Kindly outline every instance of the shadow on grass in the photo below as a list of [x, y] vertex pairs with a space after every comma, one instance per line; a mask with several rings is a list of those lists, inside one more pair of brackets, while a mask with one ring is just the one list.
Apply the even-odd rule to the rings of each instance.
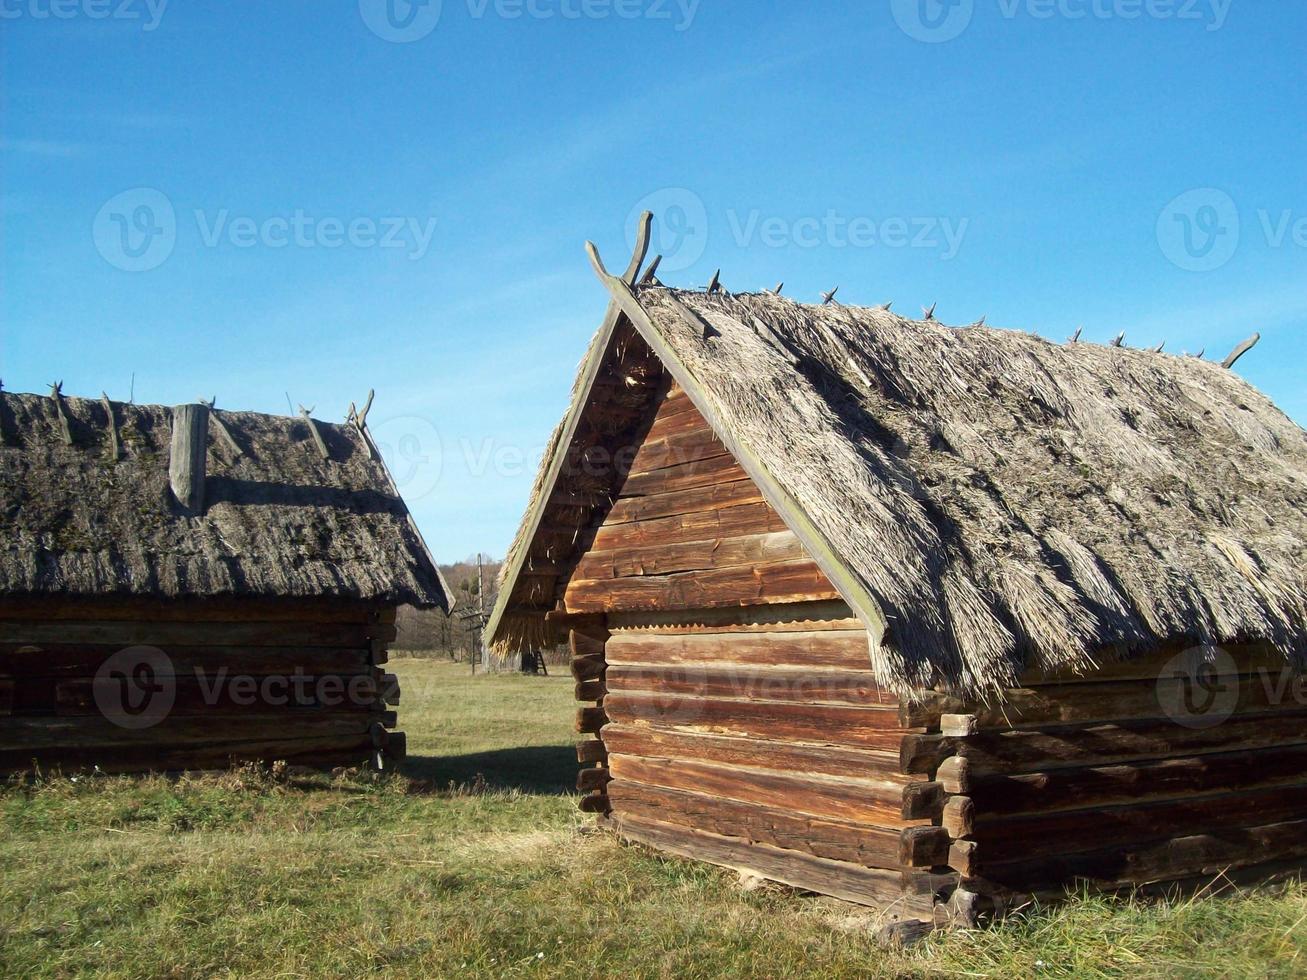
[[488, 789], [513, 789], [536, 794], [566, 794], [575, 792], [578, 765], [574, 748], [565, 746], [530, 746], [456, 756], [409, 756], [403, 764], [402, 772], [413, 779], [428, 784], [435, 791], [447, 789], [451, 781], [457, 785], [472, 784], [481, 774]]

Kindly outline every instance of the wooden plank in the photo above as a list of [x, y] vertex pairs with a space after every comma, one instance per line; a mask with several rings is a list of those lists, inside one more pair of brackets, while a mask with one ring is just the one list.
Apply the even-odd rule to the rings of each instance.
[[608, 717], [603, 706], [577, 709], [575, 724], [575, 731], [580, 734], [597, 734], [607, 723]]
[[747, 769], [678, 759], [650, 759], [611, 753], [609, 764], [613, 776], [619, 780], [685, 791], [702, 792], [739, 802], [754, 803], [817, 816], [897, 829], [913, 823], [903, 817], [903, 787], [884, 784], [878, 781], [812, 777], [752, 768]]
[[745, 667], [768, 666], [798, 670], [836, 669], [864, 673], [868, 681], [875, 682], [870, 670], [867, 636], [861, 629], [854, 631], [770, 632], [662, 635], [643, 633], [617, 633], [609, 640], [607, 654], [610, 664], [633, 667], [668, 667], [688, 665], [717, 666], [729, 664]]
[[[95, 599], [58, 597], [24, 598], [7, 597], [0, 607], [0, 620], [89, 620], [93, 621], [146, 620], [165, 622], [266, 622], [366, 623], [382, 619], [383, 607], [373, 602], [329, 599], [276, 599], [262, 598], [162, 599], [125, 596]], [[394, 622], [394, 608], [385, 609], [389, 622]]]
[[641, 443], [632, 460], [629, 472], [638, 475], [655, 473], [666, 468], [726, 454], [726, 448], [708, 426], [684, 427], [679, 431], [648, 437]]
[[766, 503], [749, 503], [720, 509], [681, 514], [668, 517], [602, 526], [596, 531], [589, 551], [602, 553], [685, 543], [699, 543], [727, 538], [769, 534], [788, 530], [777, 514]]
[[[347, 675], [365, 674], [370, 666], [369, 650], [333, 647], [169, 646], [165, 652], [176, 674], [193, 675], [196, 670], [207, 672], [225, 668], [229, 674], [245, 674], [261, 676], [294, 672], [297, 668], [315, 673]], [[123, 649], [119, 644], [49, 644], [39, 645], [7, 643], [0, 645], [0, 676], [7, 675], [29, 677], [68, 677], [93, 675], [107, 659]]]
[[[1277, 673], [1287, 666], [1285, 656], [1267, 645], [1222, 645], [1220, 649], [1230, 658], [1219, 658], [1210, 664], [1206, 663], [1203, 648], [1187, 644], [1168, 643], [1158, 650], [1144, 653], [1125, 661], [1102, 661], [1095, 668], [1078, 674], [1070, 671], [1030, 671], [1023, 675], [1021, 687], [1136, 680], [1152, 683], [1156, 681], [1165, 669], [1172, 674], [1179, 670], [1192, 676], [1201, 663], [1204, 676], [1219, 677], [1229, 675], [1231, 665], [1236, 673], [1251, 673], [1263, 670]], [[1175, 659], [1182, 654], [1186, 656], [1177, 663]]]
[[872, 705], [890, 708], [897, 706], [895, 697], [877, 686], [870, 671], [804, 670], [786, 670], [739, 666], [707, 667], [697, 665], [660, 667], [610, 665], [605, 676], [609, 691], [636, 694], [671, 694], [698, 697], [794, 702], [808, 704], [835, 704]]
[[144, 745], [106, 745], [57, 748], [0, 749], [0, 771], [13, 772], [28, 771], [35, 764], [48, 773], [52, 769], [70, 772], [95, 768], [108, 773], [124, 773], [150, 771], [163, 772], [222, 769], [239, 762], [259, 761], [266, 762], [285, 761], [295, 765], [319, 767], [363, 764], [373, 750], [368, 735], [311, 737], [300, 738], [288, 731], [278, 737], [265, 739], [236, 739], [199, 744], [177, 745], [162, 741]]
[[1299, 742], [1307, 728], [1307, 710], [1296, 707], [1261, 714], [1232, 717], [1220, 725], [1202, 729], [1185, 727], [1169, 719], [1140, 719], [1080, 726], [1063, 726], [1032, 730], [984, 731], [960, 741], [932, 735], [907, 735], [903, 741], [904, 769], [909, 772], [931, 773], [944, 756], [956, 754], [968, 759], [976, 776], [991, 774], [1009, 775], [1071, 767], [1114, 764], [1144, 760], [1203, 755], [1214, 752], [1249, 750]]
[[766, 768], [840, 777], [880, 780], [890, 785], [902, 787], [915, 780], [897, 773], [894, 754], [846, 747], [804, 745], [764, 739], [669, 731], [648, 727], [636, 727], [620, 724], [611, 724], [604, 729], [604, 742], [610, 753], [636, 756], [686, 759], [740, 766], [752, 764]]
[[[941, 714], [967, 712], [976, 715], [980, 729], [1005, 729], [1023, 727], [1068, 725], [1127, 719], [1155, 719], [1165, 716], [1165, 704], [1181, 705], [1191, 682], [1188, 678], [1164, 677], [1147, 681], [1128, 681], [1086, 682], [1007, 690], [1005, 703], [990, 705], [974, 705], [942, 694], [907, 709], [912, 724], [938, 724]], [[1281, 678], [1267, 678], [1252, 674], [1226, 678], [1226, 682], [1237, 688], [1237, 698], [1232, 707], [1233, 714], [1277, 710], [1285, 699], [1285, 692], [1277, 687]]]
[[1075, 853], [1057, 852], [1035, 859], [994, 862], [984, 860], [984, 851], [978, 852], [977, 871], [993, 883], [1026, 891], [1085, 879], [1109, 886], [1168, 881], [1195, 876], [1216, 877], [1235, 867], [1307, 858], [1307, 820], [1298, 819], [1249, 827], [1227, 826], [1203, 834], [1185, 834], [1169, 839]]
[[991, 817], [977, 807], [974, 836], [983, 843], [985, 863], [1000, 863], [1083, 850], [1119, 847], [1133, 848], [1144, 842], [1169, 839], [1181, 832], [1191, 834], [1221, 833], [1226, 829], [1299, 819], [1307, 809], [1307, 783], [1121, 806], [1094, 807], [1089, 809]]
[[896, 711], [877, 707], [823, 706], [777, 702], [751, 702], [678, 697], [670, 695], [651, 696], [610, 693], [604, 701], [610, 720], [618, 723], [652, 725], [684, 731], [694, 730], [717, 734], [896, 751], [904, 733], [896, 724]]
[[[279, 710], [286, 712], [287, 726], [299, 713], [374, 713], [382, 710], [378, 684], [372, 676], [306, 675], [295, 677], [208, 676], [204, 678], [174, 677], [169, 684], [172, 694], [168, 715], [239, 715]], [[121, 696], [116, 678], [70, 678], [55, 683], [56, 710], [59, 715], [71, 716], [101, 713], [96, 694], [110, 698], [110, 703], [118, 704]], [[164, 679], [156, 674], [155, 681]]]
[[730, 454], [718, 456], [670, 467], [647, 474], [639, 474], [628, 476], [619, 489], [619, 497], [628, 497], [667, 493], [735, 482], [750, 478]]
[[590, 551], [578, 562], [572, 577], [579, 579], [605, 579], [667, 574], [807, 559], [806, 553], [795, 535], [785, 530], [774, 532], [668, 544], [644, 545], [605, 551]]
[[373, 638], [394, 642], [395, 626], [387, 624], [292, 622], [174, 622], [155, 620], [103, 621], [0, 621], [0, 643], [40, 645], [47, 644], [102, 644], [170, 646], [303, 646], [366, 647]]
[[246, 713], [238, 717], [168, 716], [153, 727], [144, 729], [126, 729], [99, 715], [71, 716], [15, 716], [0, 718], [0, 750], [37, 750], [49, 748], [70, 748], [105, 745], [210, 744], [221, 740], [236, 741], [242, 739], [271, 741], [279, 737], [332, 737], [342, 735], [364, 735], [377, 719], [370, 714], [317, 712], [290, 713], [283, 710]]
[[1140, 802], [1296, 782], [1307, 779], [1307, 744], [1265, 747], [1254, 750], [1084, 768], [1067, 768], [1017, 775], [990, 775], [972, 778], [969, 794], [978, 812], [986, 817], [1008, 814], [1051, 811]]
[[670, 575], [608, 580], [571, 580], [563, 600], [569, 611], [596, 612], [617, 606], [633, 609], [683, 609], [719, 606], [742, 606], [764, 603], [838, 598], [838, 594], [815, 562], [804, 560]]
[[788, 810], [731, 800], [692, 792], [619, 781], [609, 785], [608, 792], [614, 811], [620, 816], [654, 821], [752, 841], [866, 867], [894, 869], [899, 867], [900, 832], [847, 822], [824, 819]]
[[857, 632], [866, 637], [865, 629], [842, 600], [833, 600], [736, 608], [641, 611], [614, 610], [607, 613], [608, 626], [616, 634], [631, 631], [645, 631], [665, 634], [818, 631], [831, 630]]
[[680, 856], [704, 861], [848, 901], [884, 909], [889, 916], [914, 917], [933, 915], [933, 901], [905, 893], [899, 873], [828, 860], [797, 852], [635, 817], [615, 817], [615, 826], [622, 836]]
[[745, 479], [711, 486], [635, 497], [622, 497], [615, 501], [604, 520], [605, 525], [616, 525], [639, 521], [647, 521], [707, 511], [715, 511], [735, 506], [764, 503], [763, 496], [751, 480]]

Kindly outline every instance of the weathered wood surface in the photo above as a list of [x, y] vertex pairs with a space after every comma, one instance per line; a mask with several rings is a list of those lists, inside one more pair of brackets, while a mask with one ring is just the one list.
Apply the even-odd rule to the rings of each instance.
[[34, 621], [0, 620], [0, 643], [29, 645], [60, 644], [68, 645], [97, 644], [172, 646], [302, 646], [367, 647], [373, 638], [392, 643], [395, 638], [395, 627], [389, 624], [295, 622], [205, 622], [118, 620], [84, 621]]
[[752, 504], [756, 505], [765, 502], [760, 492], [752, 480], [745, 479], [715, 485], [643, 496], [619, 498], [612, 506], [604, 522], [605, 527], [613, 527], [636, 521], [649, 521]]
[[103, 745], [49, 748], [37, 751], [31, 748], [0, 749], [0, 770], [11, 772], [27, 771], [35, 766], [46, 772], [56, 769], [66, 772], [95, 769], [108, 773], [153, 771], [158, 772], [222, 769], [239, 762], [261, 761], [269, 763], [283, 761], [302, 766], [361, 765], [367, 761], [374, 749], [371, 738], [365, 734], [351, 736], [275, 737], [263, 739], [212, 740], [207, 743], [176, 745], [165, 742], [131, 745]]
[[806, 559], [702, 571], [618, 579], [572, 580], [565, 591], [564, 604], [570, 612], [599, 612], [611, 608], [659, 610], [705, 608], [715, 606], [745, 606], [769, 602], [793, 602], [817, 599], [835, 599], [840, 596], [814, 561]]
[[887, 910], [889, 914], [912, 918], [933, 915], [933, 901], [905, 892], [900, 873], [863, 867], [769, 846], [650, 820], [619, 816], [615, 817], [615, 826], [622, 836], [683, 856], [713, 863], [796, 887]]
[[668, 731], [654, 728], [611, 724], [604, 730], [604, 743], [612, 753], [632, 756], [683, 759], [740, 766], [756, 765], [766, 768], [840, 777], [880, 780], [901, 787], [921, 778], [901, 775], [897, 770], [897, 758], [893, 753], [862, 750], [839, 746], [818, 746], [771, 740]]
[[[258, 676], [292, 674], [297, 668], [305, 672], [349, 676], [371, 672], [370, 651], [366, 648], [222, 646], [168, 646], [165, 652], [175, 674], [193, 677], [197, 670], [209, 675], [222, 667], [230, 674]], [[91, 676], [111, 657], [124, 648], [116, 644], [40, 644], [0, 643], [0, 676], [33, 678], [48, 677]]]
[[852, 822], [824, 819], [785, 809], [736, 801], [694, 792], [620, 781], [609, 785], [609, 796], [617, 813], [631, 817], [702, 830], [833, 860], [875, 868], [894, 869], [899, 867], [901, 842], [899, 832], [871, 827]]
[[721, 699], [738, 699], [793, 702], [811, 705], [836, 704], [894, 708], [898, 703], [894, 696], [884, 691], [876, 684], [870, 671], [802, 670], [782, 670], [746, 667], [705, 667], [697, 665], [658, 667], [609, 665], [606, 675], [607, 688], [614, 693], [673, 695]]
[[903, 817], [903, 791], [901, 786], [886, 785], [878, 781], [812, 777], [752, 768], [744, 769], [681, 759], [648, 759], [611, 753], [609, 765], [614, 777], [623, 781], [686, 791], [698, 791], [741, 802], [762, 804], [814, 816], [851, 821], [885, 828], [900, 829], [913, 823]]
[[749, 478], [743, 468], [729, 455], [722, 455], [668, 467], [648, 473], [628, 475], [621, 489], [621, 497], [634, 497], [667, 493], [738, 482]]
[[901, 762], [905, 772], [930, 773], [944, 757], [956, 754], [967, 758], [976, 774], [1015, 774], [1066, 767], [1100, 765], [1271, 747], [1300, 741], [1307, 730], [1307, 709], [1292, 707], [1260, 715], [1234, 716], [1219, 725], [1203, 729], [1186, 727], [1168, 718], [1135, 719], [1081, 726], [1061, 726], [1031, 730], [984, 731], [963, 740], [928, 734], [905, 736]]
[[[231, 677], [221, 680], [216, 674], [206, 678], [176, 677], [167, 684], [173, 691], [170, 715], [245, 713], [278, 709], [286, 711], [285, 719], [288, 729], [294, 725], [296, 715], [302, 711], [325, 712], [374, 712], [383, 710], [379, 684], [370, 676], [341, 677], [334, 675], [305, 675], [299, 679], [283, 677]], [[117, 697], [116, 680], [76, 678], [58, 681], [55, 686], [57, 712], [62, 715], [99, 713], [95, 692], [100, 689], [102, 696]]]
[[169, 462], [169, 482], [174, 495], [182, 507], [194, 515], [203, 511], [205, 495], [208, 417], [208, 407], [198, 404], [186, 404], [174, 407], [172, 414], [172, 427]]
[[905, 732], [896, 725], [897, 710], [876, 707], [824, 706], [775, 702], [754, 702], [659, 695], [655, 696], [610, 693], [604, 701], [610, 720], [624, 724], [645, 724], [681, 730], [693, 729], [718, 734], [896, 751]]
[[238, 622], [393, 623], [396, 617], [394, 608], [381, 608], [372, 603], [344, 600], [266, 599], [262, 598], [234, 599], [174, 600], [131, 597], [93, 599], [49, 597], [23, 599], [7, 597], [0, 605], [0, 620], [89, 620], [93, 621], [144, 620], [167, 622]]
[[705, 510], [656, 519], [617, 524], [605, 524], [595, 534], [591, 548], [591, 553], [617, 552], [692, 542], [700, 542], [786, 531], [786, 525], [766, 503], [750, 503], [717, 510]]
[[651, 545], [590, 552], [576, 566], [574, 577], [581, 580], [597, 580], [671, 574], [698, 570], [731, 568], [805, 559], [807, 554], [795, 535], [782, 529], [778, 531], [711, 539], [698, 539], [689, 542]]
[[734, 664], [744, 666], [772, 666], [797, 670], [839, 669], [863, 672], [871, 681], [868, 639], [864, 630], [819, 630], [810, 632], [787, 631], [664, 635], [649, 633], [615, 633], [609, 642], [607, 654], [609, 663], [614, 665], [655, 667], [689, 664]]
[[1188, 644], [1169, 643], [1156, 650], [1124, 660], [1109, 660], [1102, 656], [1094, 669], [1078, 673], [1067, 670], [1054, 672], [1031, 671], [1022, 676], [1022, 687], [1135, 680], [1152, 683], [1164, 674], [1172, 677], [1176, 671], [1191, 672], [1201, 669], [1205, 676], [1220, 677], [1233, 673], [1252, 673], [1264, 670], [1278, 672], [1287, 666], [1284, 655], [1264, 645], [1228, 644], [1218, 648], [1229, 657], [1209, 658], [1205, 648]]
[[670, 635], [687, 634], [801, 632], [836, 630], [861, 633], [866, 638], [865, 629], [842, 600], [788, 603], [780, 603], [757, 607], [638, 611], [614, 609], [607, 614], [607, 622], [615, 637], [647, 632]]

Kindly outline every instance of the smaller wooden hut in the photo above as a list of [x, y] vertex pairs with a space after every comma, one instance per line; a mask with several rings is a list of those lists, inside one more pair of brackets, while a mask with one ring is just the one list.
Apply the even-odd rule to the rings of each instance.
[[64, 397], [57, 386], [49, 396], [0, 393], [0, 771], [96, 767], [105, 771], [208, 769], [250, 759], [308, 765], [386, 764], [404, 756], [405, 737], [395, 729], [398, 683], [384, 671], [397, 606], [446, 607], [448, 591], [367, 429], [365, 411], [343, 425], [188, 405], [171, 408]]
[[1056, 896], [1077, 879], [1108, 888], [1275, 874], [1307, 860], [1307, 700], [1301, 680], [1307, 647], [1307, 434], [1224, 364], [1125, 346], [1051, 342], [1027, 333], [903, 318], [884, 308], [800, 304], [777, 294], [668, 289], [642, 268], [645, 236], [624, 276], [611, 276], [590, 251], [612, 305], [588, 353], [508, 560], [487, 640], [503, 652], [568, 638], [574, 655], [583, 806], [628, 839], [887, 910], [905, 930], [976, 917], [1034, 894]]

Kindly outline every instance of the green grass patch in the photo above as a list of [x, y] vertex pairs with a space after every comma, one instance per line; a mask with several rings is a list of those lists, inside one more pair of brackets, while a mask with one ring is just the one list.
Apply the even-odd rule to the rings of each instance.
[[8, 976], [441, 976], [461, 974], [556, 977], [875, 976], [1303, 976], [1307, 928], [1307, 889], [1298, 884], [1194, 901], [1150, 903], [1082, 897], [1050, 910], [1032, 910], [988, 931], [936, 935], [909, 952], [889, 953], [875, 946], [875, 914], [831, 899], [799, 896], [778, 888], [743, 891], [732, 874], [588, 833], [576, 806], [570, 678], [470, 677], [467, 667], [422, 660], [398, 660], [404, 695], [400, 718], [409, 739], [410, 762], [398, 778], [354, 772], [299, 777], [259, 766], [198, 778], [57, 778], [0, 789], [0, 974]]

